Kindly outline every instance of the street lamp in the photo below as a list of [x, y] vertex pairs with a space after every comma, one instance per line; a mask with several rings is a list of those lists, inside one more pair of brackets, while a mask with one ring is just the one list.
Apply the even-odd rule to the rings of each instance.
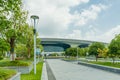
[[36, 21], [39, 20], [39, 17], [35, 15], [33, 15], [32, 14], [31, 19], [33, 19], [34, 23], [34, 27], [33, 31], [34, 35], [34, 74], [36, 74]]
[[78, 46], [77, 48], [77, 64], [78, 62]]

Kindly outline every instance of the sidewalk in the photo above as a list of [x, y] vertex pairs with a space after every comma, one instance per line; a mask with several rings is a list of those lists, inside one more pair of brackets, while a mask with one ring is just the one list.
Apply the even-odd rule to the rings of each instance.
[[84, 66], [75, 64], [68, 62], [57, 59], [48, 59], [47, 61], [56, 79], [57, 80], [120, 80], [120, 75], [116, 74], [101, 70], [97, 69]]

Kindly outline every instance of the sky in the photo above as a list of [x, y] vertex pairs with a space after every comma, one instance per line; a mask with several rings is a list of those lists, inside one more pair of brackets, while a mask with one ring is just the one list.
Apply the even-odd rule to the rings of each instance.
[[26, 10], [29, 12], [28, 19], [28, 23], [32, 24], [31, 23], [30, 16], [32, 15], [36, 15], [40, 18], [38, 23], [37, 25], [37, 29], [40, 38], [60, 38], [73, 39], [86, 40], [95, 41], [110, 42], [115, 36], [116, 35], [120, 33], [120, 0], [23, 0], [24, 8]]

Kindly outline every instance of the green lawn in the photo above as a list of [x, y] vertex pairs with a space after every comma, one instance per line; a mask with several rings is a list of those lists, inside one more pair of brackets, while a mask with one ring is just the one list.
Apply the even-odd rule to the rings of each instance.
[[34, 75], [34, 70], [31, 71], [30, 74], [22, 74], [21, 76], [21, 80], [40, 80], [41, 78], [42, 70], [43, 62], [39, 62], [36, 67], [36, 71], [37, 71], [36, 75]]
[[0, 61], [0, 62], [9, 61], [11, 60], [9, 58], [5, 58], [1, 60]]
[[77, 58], [75, 57], [72, 57], [68, 58], [62, 58], [65, 60], [77, 60]]
[[16, 71], [14, 70], [12, 70], [0, 68], [0, 80], [7, 80], [11, 77], [16, 74]]
[[120, 63], [114, 63], [114, 64], [111, 62], [99, 62], [93, 61], [89, 61], [89, 63], [97, 64], [107, 66], [113, 67], [120, 68]]

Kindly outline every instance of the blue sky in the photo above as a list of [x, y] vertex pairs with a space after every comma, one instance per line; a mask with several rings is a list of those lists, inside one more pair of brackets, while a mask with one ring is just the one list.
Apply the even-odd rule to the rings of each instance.
[[[25, 9], [29, 11], [29, 16], [34, 14], [39, 16], [40, 18], [39, 23], [37, 27], [38, 33], [39, 33], [39, 37], [43, 37], [58, 38], [68, 38], [73, 39], [90, 40], [106, 42], [110, 42], [115, 36], [115, 35], [120, 33], [120, 10], [119, 6], [120, 4], [120, 0], [23, 0]], [[28, 17], [28, 22], [30, 22], [29, 18]]]

